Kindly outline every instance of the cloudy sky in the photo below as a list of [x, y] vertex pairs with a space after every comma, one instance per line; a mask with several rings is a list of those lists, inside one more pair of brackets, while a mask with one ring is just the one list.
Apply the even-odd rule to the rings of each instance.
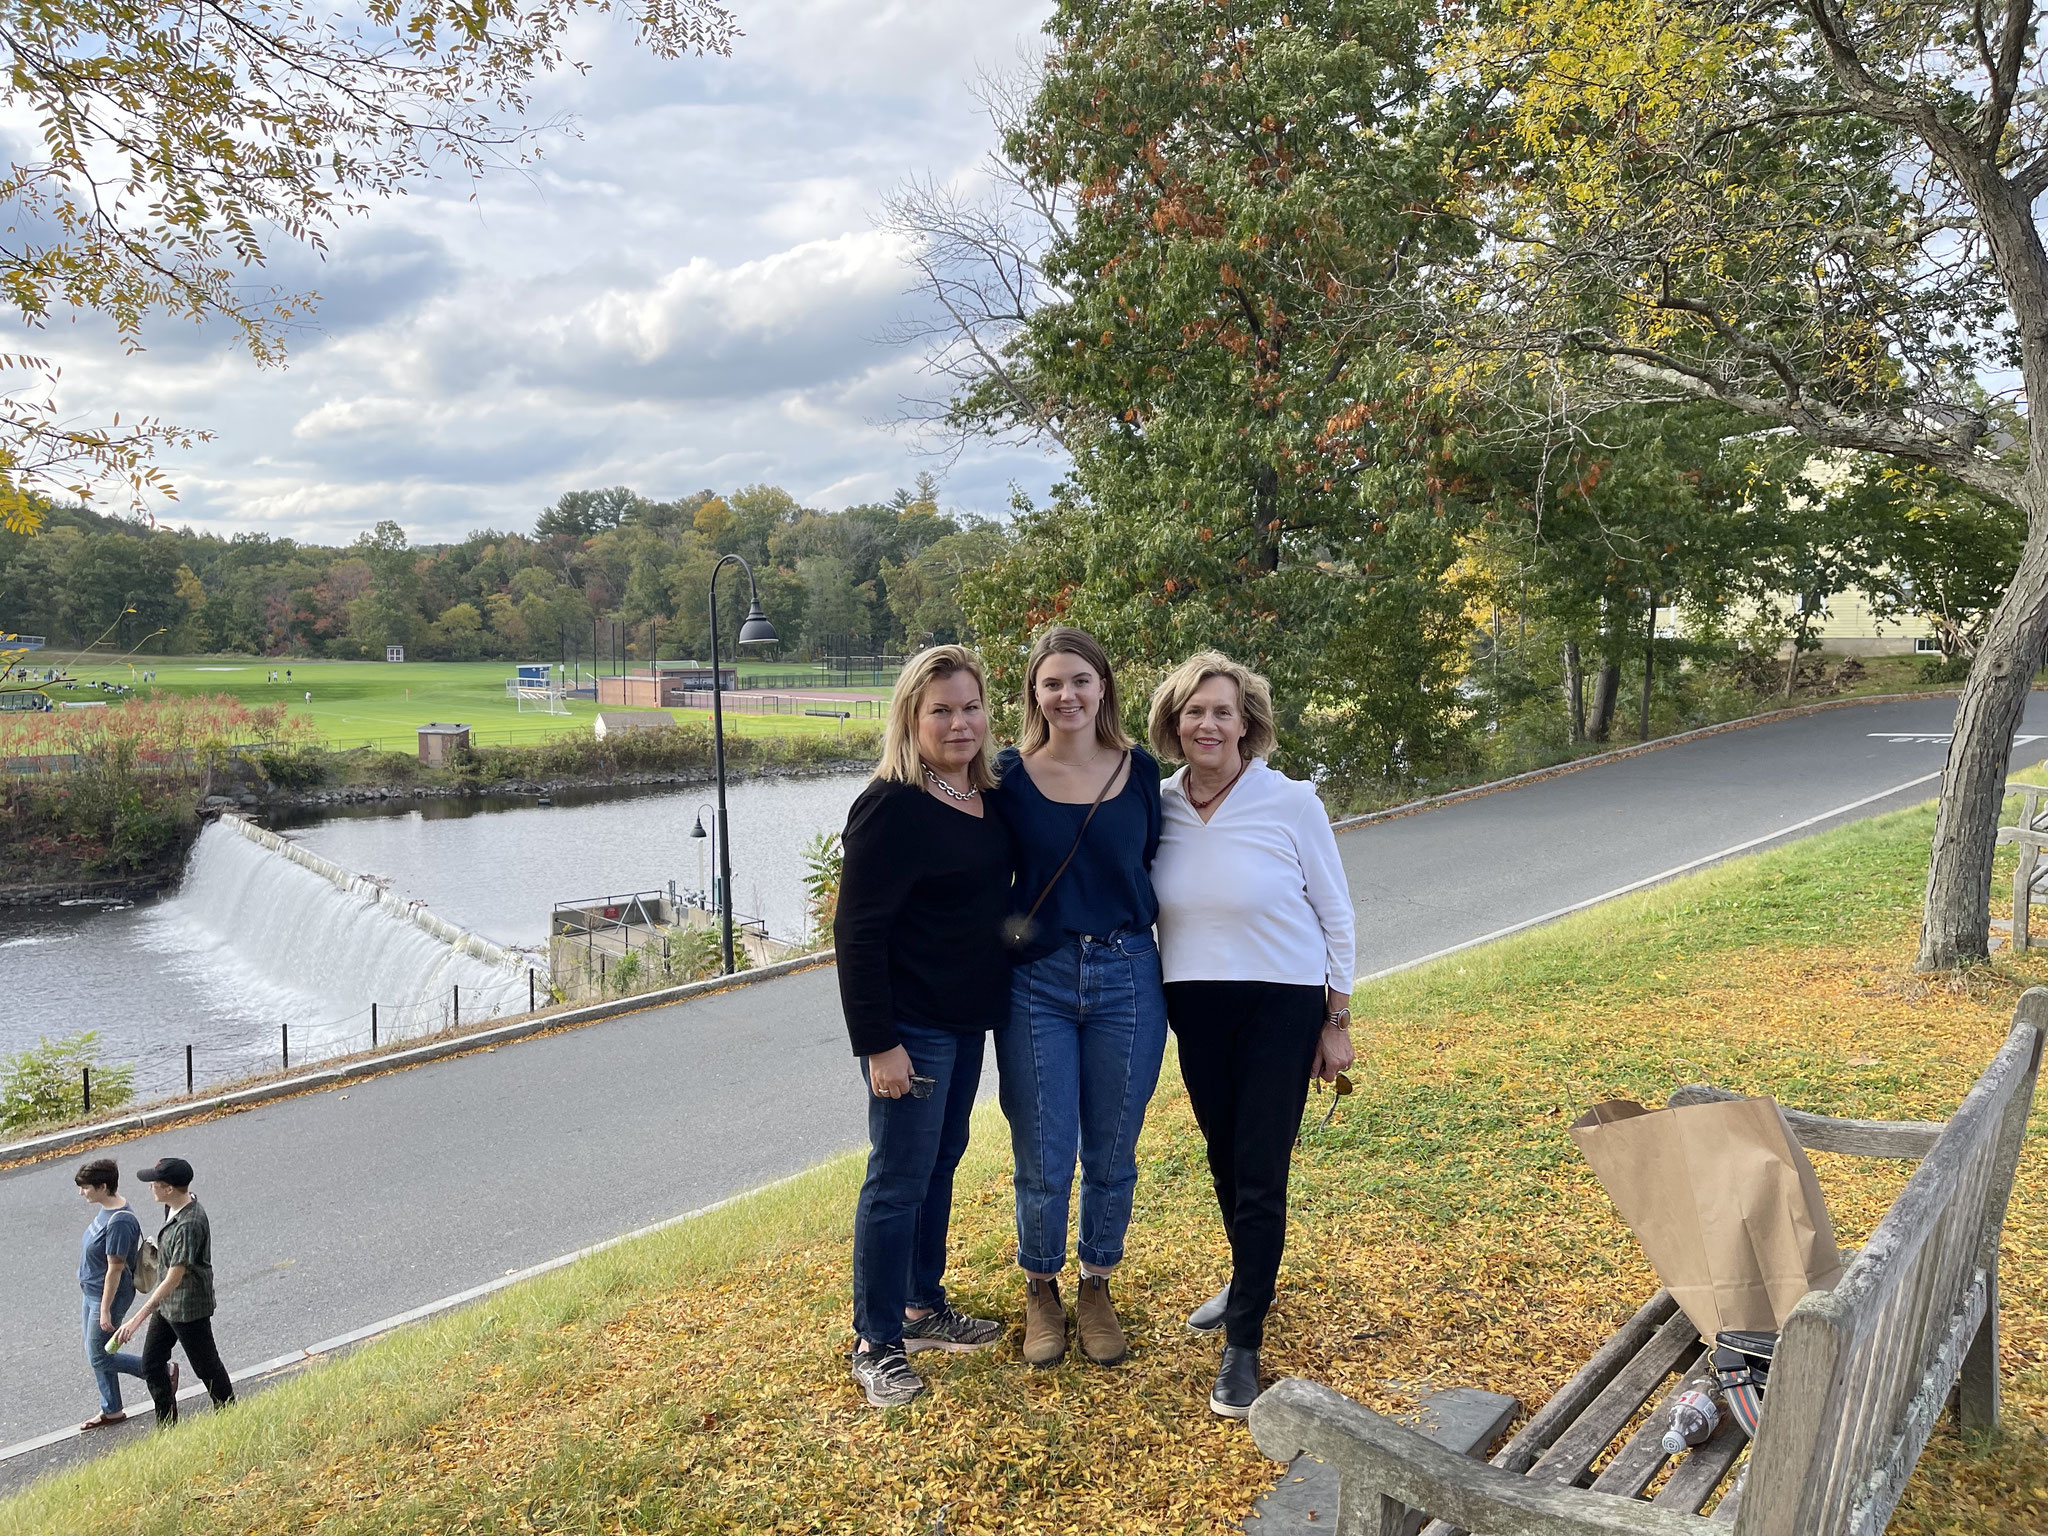
[[[576, 33], [573, 52], [593, 67], [542, 84], [534, 117], [572, 117], [580, 137], [552, 136], [537, 168], [498, 174], [474, 195], [466, 178], [422, 188], [341, 230], [325, 263], [281, 249], [271, 271], [278, 282], [317, 289], [324, 302], [283, 371], [263, 370], [206, 334], [158, 325], [141, 358], [124, 358], [87, 328], [54, 325], [30, 344], [62, 363], [67, 410], [150, 414], [217, 433], [215, 441], [165, 459], [181, 500], [155, 508], [169, 522], [343, 542], [381, 517], [395, 517], [419, 543], [484, 527], [524, 527], [564, 489], [624, 483], [655, 497], [769, 481], [822, 508], [883, 497], [934, 463], [886, 424], [921, 386], [914, 356], [880, 339], [915, 303], [899, 253], [874, 224], [884, 196], [910, 174], [969, 180], [991, 137], [969, 88], [979, 68], [1012, 68], [1035, 43], [1050, 0], [730, 0], [745, 32], [730, 57], [660, 62], [634, 49], [623, 18]], [[946, 473], [942, 501], [971, 510], [1001, 511], [1013, 482], [1039, 493], [1058, 467], [1034, 450], [993, 447], [972, 452]]]

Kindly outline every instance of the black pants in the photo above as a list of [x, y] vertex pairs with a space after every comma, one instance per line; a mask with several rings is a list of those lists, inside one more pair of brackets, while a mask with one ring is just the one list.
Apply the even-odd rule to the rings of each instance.
[[1217, 1199], [1233, 1256], [1231, 1291], [1224, 1327], [1228, 1344], [1259, 1348], [1285, 1243], [1287, 1185], [1292, 1148], [1299, 1128], [1326, 1008], [1324, 988], [1260, 982], [1198, 981], [1166, 984], [1168, 1016], [1179, 1042], [1180, 1069], [1205, 1141]]
[[203, 1380], [216, 1408], [234, 1401], [232, 1383], [215, 1346], [210, 1317], [173, 1323], [159, 1313], [151, 1315], [142, 1351], [145, 1380], [154, 1404], [159, 1423], [175, 1423], [178, 1414], [169, 1371], [170, 1358], [174, 1344], [182, 1347], [195, 1373]]

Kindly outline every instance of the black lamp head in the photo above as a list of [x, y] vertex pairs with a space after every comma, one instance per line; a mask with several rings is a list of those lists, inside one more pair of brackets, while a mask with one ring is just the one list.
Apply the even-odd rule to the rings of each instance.
[[777, 643], [778, 636], [756, 597], [751, 602], [750, 609], [738, 632], [737, 645], [761, 645]]
[[704, 839], [707, 835], [701, 817], [701, 812], [696, 817], [692, 830], [688, 835], [694, 839]]

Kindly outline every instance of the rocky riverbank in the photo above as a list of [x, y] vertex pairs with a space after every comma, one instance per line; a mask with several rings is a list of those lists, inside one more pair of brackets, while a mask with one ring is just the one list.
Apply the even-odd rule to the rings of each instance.
[[0, 885], [0, 908], [33, 908], [72, 904], [99, 903], [114, 905], [138, 901], [160, 893], [175, 883], [177, 872], [175, 866], [127, 876], [48, 883]]

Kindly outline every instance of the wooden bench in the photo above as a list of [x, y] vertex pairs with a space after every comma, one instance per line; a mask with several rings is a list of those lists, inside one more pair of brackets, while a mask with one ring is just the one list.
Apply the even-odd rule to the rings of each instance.
[[2005, 787], [2007, 795], [2019, 794], [2022, 804], [2016, 825], [1999, 827], [1996, 841], [2001, 845], [2017, 845], [2019, 851], [2013, 885], [2012, 951], [2024, 954], [2029, 948], [2031, 902], [2038, 896], [2048, 900], [2048, 861], [2041, 858], [2042, 851], [2048, 848], [2048, 786], [2009, 781]]
[[[1279, 1461], [1312, 1454], [1339, 1472], [1339, 1536], [1392, 1536], [1416, 1509], [1435, 1517], [1426, 1536], [1583, 1536], [1593, 1532], [1683, 1536], [1732, 1522], [1735, 1536], [1875, 1536], [1884, 1529], [1940, 1411], [1952, 1399], [1965, 1432], [1988, 1432], [1998, 1424], [1998, 1264], [2002, 1228], [2048, 1026], [2048, 989], [2024, 994], [2006, 1043], [1947, 1123], [1860, 1122], [1787, 1111], [1793, 1130], [1810, 1150], [1921, 1161], [1834, 1291], [1806, 1294], [1786, 1322], [1764, 1396], [1762, 1417], [1751, 1453], [1728, 1414], [1714, 1438], [1680, 1458], [1654, 1497], [1643, 1496], [1668, 1461], [1659, 1445], [1671, 1398], [1705, 1374], [1700, 1335], [1660, 1290], [1485, 1464], [1468, 1459], [1326, 1387], [1299, 1379], [1281, 1380], [1255, 1402], [1249, 1423], [1260, 1450]], [[1696, 1086], [1672, 1095], [1674, 1104], [1736, 1096]], [[1614, 1443], [1662, 1389], [1658, 1409], [1617, 1447]], [[1699, 1514], [1726, 1481], [1730, 1485], [1710, 1517]]]

